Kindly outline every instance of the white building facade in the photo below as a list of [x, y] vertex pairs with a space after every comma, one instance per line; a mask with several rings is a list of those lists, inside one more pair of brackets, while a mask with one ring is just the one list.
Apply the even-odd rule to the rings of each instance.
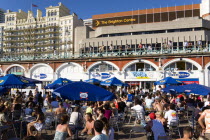
[[74, 28], [77, 26], [83, 26], [83, 21], [79, 19], [75, 13], [70, 14], [70, 10], [61, 3], [57, 6], [51, 6], [46, 8], [46, 16], [42, 16], [42, 11], [38, 9], [35, 17], [32, 11], [25, 12], [21, 10], [17, 12], [12, 12], [8, 10], [5, 14], [4, 33], [4, 39], [3, 50], [7, 53], [3, 54], [6, 56], [2, 59], [7, 59], [11, 58], [25, 60], [30, 60], [43, 58], [43, 59], [56, 57], [61, 58], [66, 58], [73, 54], [74, 48]]

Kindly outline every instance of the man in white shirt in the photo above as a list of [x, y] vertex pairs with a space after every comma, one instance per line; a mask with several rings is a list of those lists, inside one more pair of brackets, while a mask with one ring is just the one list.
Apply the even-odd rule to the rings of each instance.
[[135, 105], [136, 106], [131, 107], [131, 109], [136, 111], [139, 119], [144, 119], [145, 113], [144, 108], [140, 105], [142, 105], [142, 103], [139, 99], [135, 99], [135, 103], [134, 101]]
[[204, 103], [204, 107], [208, 106], [210, 103], [210, 96], [207, 101]]
[[174, 104], [170, 104], [170, 108], [165, 114], [164, 118], [167, 119], [167, 124], [170, 125], [172, 121], [173, 122], [177, 122], [178, 120], [177, 114], [175, 110], [175, 105]]

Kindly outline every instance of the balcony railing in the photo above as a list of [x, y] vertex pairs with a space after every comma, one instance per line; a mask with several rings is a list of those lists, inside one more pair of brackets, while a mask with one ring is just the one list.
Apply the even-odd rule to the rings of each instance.
[[72, 49], [66, 49], [68, 48], [60, 49], [56, 48], [56, 50], [49, 49], [45, 50], [34, 50], [19, 52], [21, 51], [15, 52], [14, 51], [8, 52], [2, 52], [1, 54], [2, 58], [0, 58], [1, 63], [2, 62], [15, 61], [24, 61], [45, 60], [54, 60], [65, 59], [86, 58], [97, 58], [116, 57], [114, 58], [123, 57], [130, 57], [135, 56], [133, 57], [150, 56], [164, 55], [162, 54], [169, 55], [173, 55], [194, 54], [205, 54], [210, 53], [210, 43], [209, 45], [201, 46], [190, 46], [186, 47], [182, 46], [177, 47], [165, 48], [159, 47], [161, 48], [143, 49], [138, 48], [134, 49], [127, 49], [99, 50], [95, 48], [95, 49], [90, 50], [87, 48], [80, 49], [80, 52], [73, 55]]
[[60, 27], [56, 25], [54, 26], [55, 25], [51, 26], [39, 27], [30, 27], [22, 29], [5, 29], [5, 31], [4, 29], [5, 33], [11, 32], [15, 32], [26, 31], [31, 31], [43, 29], [54, 28], [58, 28]]

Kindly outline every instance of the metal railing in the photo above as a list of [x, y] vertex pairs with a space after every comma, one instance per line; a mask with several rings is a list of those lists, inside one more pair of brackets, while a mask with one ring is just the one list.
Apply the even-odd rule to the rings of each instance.
[[54, 51], [50, 50], [49, 52], [36, 52], [26, 53], [28, 52], [22, 53], [17, 53], [11, 52], [12, 53], [5, 52], [7, 53], [2, 52], [1, 55], [0, 62], [22, 61], [26, 61], [45, 60], [54, 60], [65, 59], [86, 58], [95, 58], [116, 57], [124, 57], [129, 56], [127, 57], [136, 56], [146, 56], [166, 54], [172, 55], [175, 54], [188, 54], [192, 53], [197, 54], [206, 53], [210, 52], [210, 43], [209, 45], [201, 46], [183, 46], [167, 48], [159, 47], [150, 49], [142, 48], [117, 49], [109, 50], [108, 49], [100, 51], [96, 49], [94, 49], [91, 51], [89, 51], [81, 48], [79, 53], [73, 53], [71, 49], [63, 49]]

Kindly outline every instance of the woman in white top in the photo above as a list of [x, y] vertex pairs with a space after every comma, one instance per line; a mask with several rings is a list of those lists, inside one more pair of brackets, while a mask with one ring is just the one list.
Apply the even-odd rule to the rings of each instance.
[[104, 126], [103, 131], [102, 129], [102, 133], [108, 136], [109, 138], [109, 140], [114, 140], [114, 129], [111, 127], [110, 126], [108, 121], [107, 118], [104, 117], [100, 120], [103, 122]]
[[79, 107], [75, 107], [73, 112], [71, 114], [70, 119], [70, 123], [73, 123], [76, 127], [80, 127], [80, 125], [82, 122], [82, 117], [81, 113], [79, 113], [80, 108]]

